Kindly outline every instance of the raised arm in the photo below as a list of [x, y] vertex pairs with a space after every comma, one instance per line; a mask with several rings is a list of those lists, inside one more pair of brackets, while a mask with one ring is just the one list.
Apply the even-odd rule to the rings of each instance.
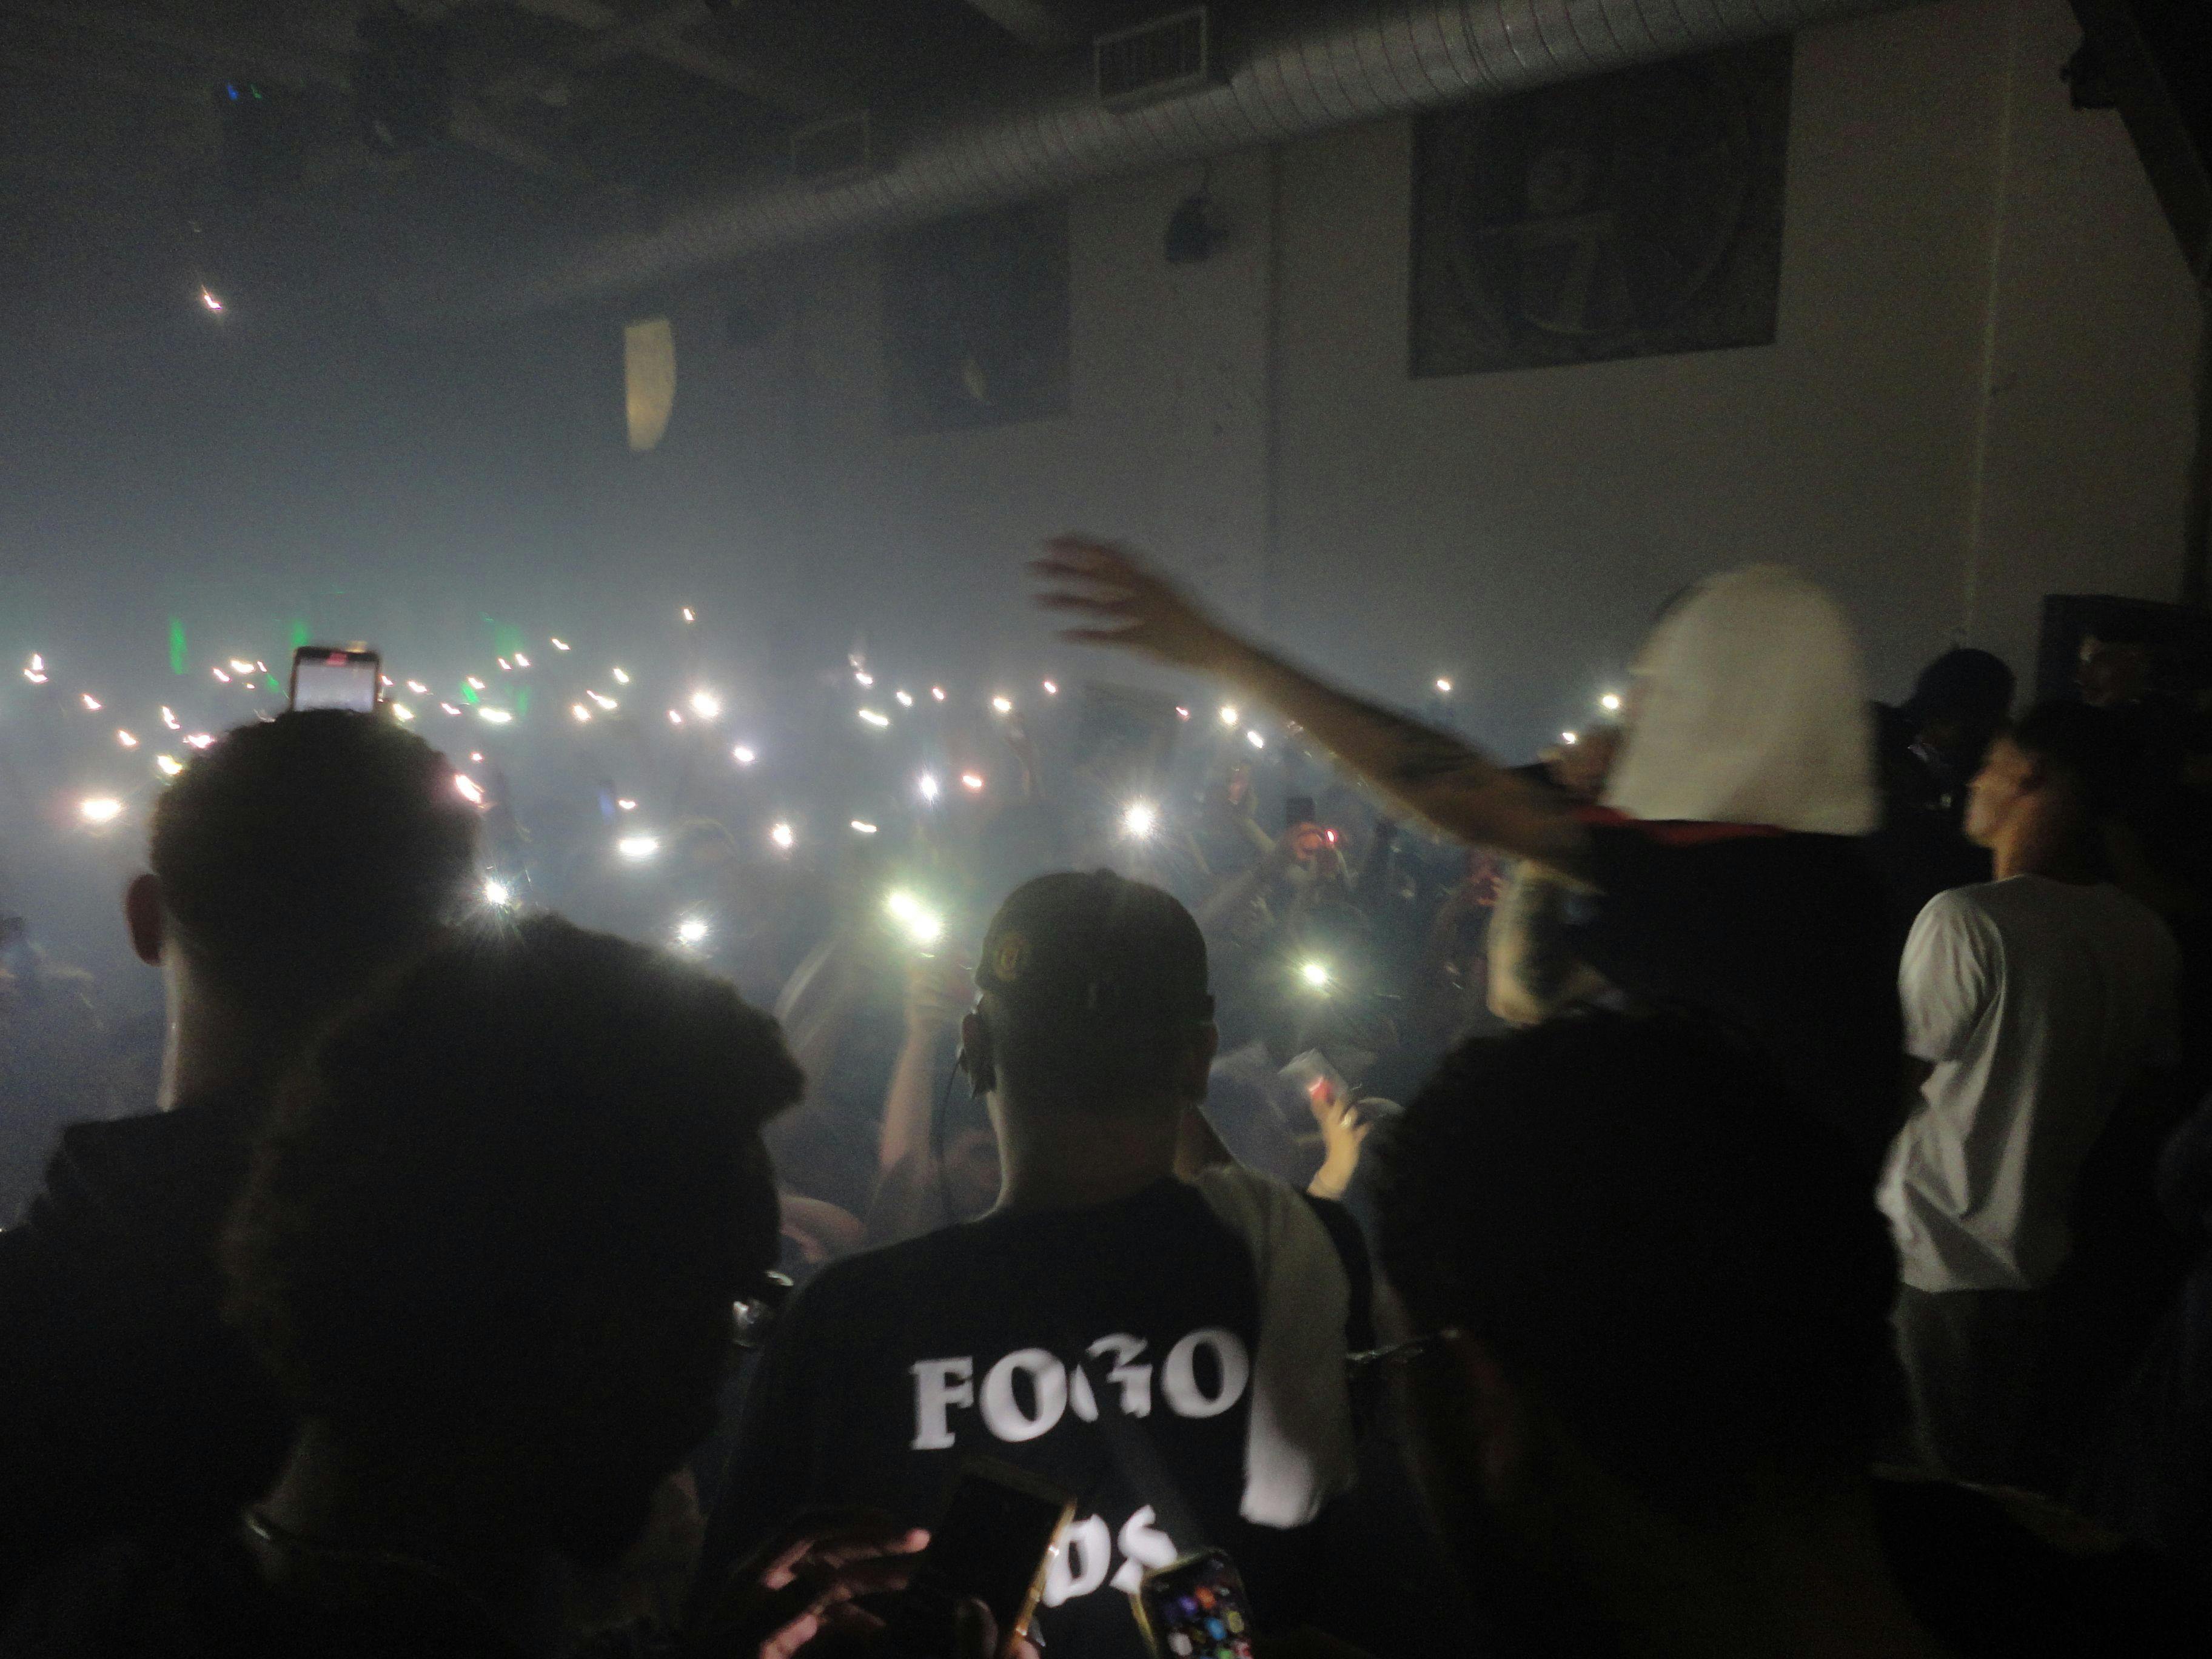
[[1061, 635], [1073, 641], [1115, 646], [1231, 682], [1291, 720], [1376, 788], [1448, 834], [1572, 872], [1579, 868], [1587, 844], [1585, 832], [1568, 808], [1551, 794], [1508, 771], [1455, 737], [1337, 689], [1228, 629], [1123, 549], [1085, 538], [1066, 535], [1053, 540], [1030, 568], [1043, 584], [1038, 604], [1082, 619]]

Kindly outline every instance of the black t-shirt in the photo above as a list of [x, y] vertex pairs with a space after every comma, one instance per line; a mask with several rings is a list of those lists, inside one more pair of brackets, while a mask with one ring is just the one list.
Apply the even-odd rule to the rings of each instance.
[[1719, 1018], [1773, 1055], [1784, 1081], [1797, 1086], [1814, 1111], [1845, 1135], [1876, 1168], [1904, 1118], [1902, 1021], [1896, 987], [1899, 951], [1882, 878], [1859, 839], [1718, 825], [1609, 819], [1589, 822], [1587, 872], [1600, 892], [1575, 906], [1567, 937], [1573, 952], [1631, 997], [1693, 1007]]
[[[808, 1285], [781, 1316], [747, 1395], [722, 1500], [713, 1518], [702, 1583], [711, 1583], [802, 1508], [866, 1504], [916, 1526], [933, 1523], [964, 1460], [979, 1455], [1033, 1472], [1075, 1498], [1075, 1516], [1051, 1569], [1037, 1620], [1054, 1659], [1145, 1654], [1126, 1593], [1142, 1571], [1204, 1545], [1224, 1548], [1237, 1560], [1261, 1628], [1288, 1627], [1304, 1617], [1325, 1568], [1316, 1527], [1287, 1531], [1254, 1526], [1238, 1516], [1259, 1309], [1252, 1258], [1193, 1187], [1166, 1179], [1122, 1201], [1081, 1211], [995, 1215], [833, 1265]], [[1355, 1228], [1340, 1209], [1316, 1205], [1359, 1285], [1365, 1271]], [[1126, 1439], [1098, 1425], [1102, 1412], [1116, 1411], [1156, 1455], [1150, 1470], [1131, 1470]], [[1146, 1490], [1147, 1474], [1172, 1479], [1174, 1494]], [[1068, 1362], [1087, 1351], [1087, 1380]]]

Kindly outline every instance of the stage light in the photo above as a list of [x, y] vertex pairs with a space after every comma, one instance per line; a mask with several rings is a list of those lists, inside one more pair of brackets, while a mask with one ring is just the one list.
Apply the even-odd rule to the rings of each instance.
[[611, 670], [612, 677], [617, 684], [626, 685], [630, 683], [631, 677], [618, 665]]
[[648, 835], [633, 835], [620, 837], [616, 843], [616, 850], [622, 858], [633, 862], [641, 862], [654, 857], [661, 848], [658, 837]]
[[862, 670], [856, 669], [854, 677], [856, 684], [865, 689], [872, 689], [875, 683], [873, 676]]
[[581, 703], [575, 703], [571, 706], [572, 717], [579, 723], [588, 722], [592, 717], [590, 710]]
[[985, 787], [985, 780], [982, 775], [974, 772], [963, 772], [959, 778], [962, 785], [970, 792], [981, 792]]
[[1224, 705], [1218, 711], [1218, 715], [1221, 724], [1232, 728], [1237, 725], [1241, 717], [1238, 709], [1233, 706]]
[[456, 773], [454, 779], [456, 790], [463, 798], [472, 805], [481, 806], [484, 803], [485, 796], [482, 787], [471, 778], [465, 774]]
[[465, 683], [471, 690], [481, 691], [487, 689], [487, 683], [475, 676], [467, 677]]
[[688, 946], [696, 946], [704, 942], [709, 935], [709, 926], [703, 919], [695, 916], [685, 918], [678, 923], [676, 933], [678, 941]]
[[616, 804], [619, 809], [624, 811], [635, 811], [639, 804], [632, 798], [618, 798]]
[[683, 716], [678, 710], [672, 708], [666, 711], [670, 723], [674, 726], [682, 726], [684, 723]]
[[1619, 694], [1608, 692], [1600, 698], [1600, 706], [1607, 714], [1618, 714], [1623, 708], [1623, 700]]
[[938, 780], [933, 774], [925, 772], [920, 775], [917, 785], [918, 792], [925, 800], [933, 802], [939, 798], [942, 790]]
[[702, 690], [694, 693], [690, 699], [690, 706], [696, 715], [703, 720], [710, 721], [719, 717], [721, 708], [720, 701], [709, 691]]
[[1130, 804], [1122, 815], [1122, 826], [1126, 834], [1133, 838], [1141, 840], [1149, 838], [1157, 825], [1157, 811], [1150, 803], [1140, 801]]
[[512, 712], [505, 709], [481, 706], [478, 710], [479, 718], [487, 723], [497, 726], [502, 726], [511, 723], [514, 718]]
[[994, 711], [1001, 716], [1012, 714], [1014, 705], [1009, 698], [1001, 695], [994, 696], [991, 700], [990, 705]]
[[89, 694], [81, 694], [81, 703], [87, 712], [96, 712], [101, 709], [103, 706], [100, 700]]
[[771, 841], [780, 850], [789, 851], [794, 847], [796, 837], [793, 826], [787, 822], [778, 821], [771, 828], [769, 835]]
[[944, 688], [940, 686], [933, 686], [931, 690], [931, 695], [933, 700], [941, 702], [945, 702], [947, 695]]
[[858, 718], [863, 722], [877, 729], [888, 728], [890, 724], [889, 717], [878, 711], [867, 708], [858, 710]]
[[210, 746], [215, 740], [214, 735], [210, 733], [192, 733], [185, 736], [183, 740], [186, 745], [203, 750]]
[[611, 712], [619, 707], [617, 700], [587, 688], [585, 696], [602, 710]]
[[886, 912], [898, 923], [916, 945], [928, 945], [937, 943], [943, 937], [945, 924], [942, 916], [924, 904], [912, 894], [903, 890], [896, 890], [888, 895], [885, 902]]
[[79, 811], [85, 821], [93, 824], [106, 824], [116, 819], [123, 811], [123, 802], [112, 797], [88, 797], [80, 802]]
[[483, 885], [483, 894], [486, 902], [495, 907], [503, 907], [511, 902], [512, 890], [507, 884], [495, 878], [488, 878]]
[[532, 665], [530, 659], [524, 653], [517, 652], [513, 659], [516, 667], [526, 669]]
[[222, 313], [225, 308], [222, 301], [204, 285], [200, 290], [199, 298], [204, 307], [211, 313]]
[[507, 659], [502, 656], [495, 659], [502, 672], [512, 672], [512, 665]]
[[1190, 709], [1186, 706], [1176, 706], [1176, 712], [1180, 720], [1187, 721], [1191, 718]]
[[1439, 695], [1449, 696], [1453, 692], [1453, 682], [1448, 678], [1439, 678], [1434, 683], [1436, 690]]
[[894, 695], [896, 701], [902, 708], [911, 709], [915, 704], [915, 700], [911, 694], [902, 689], [896, 691]]
[[118, 729], [116, 735], [118, 744], [126, 749], [134, 749], [138, 746], [138, 740], [135, 735], [126, 729]]
[[160, 714], [162, 724], [166, 728], [173, 731], [180, 730], [180, 723], [173, 710], [168, 706], [161, 706]]
[[1262, 733], [1256, 729], [1250, 729], [1246, 732], [1246, 738], [1250, 746], [1257, 750], [1265, 748], [1266, 740]]
[[755, 763], [757, 757], [756, 750], [746, 744], [738, 744], [732, 750], [732, 758], [738, 765], [749, 767]]
[[1048, 696], [1058, 696], [1059, 688], [1054, 681], [1049, 679], [1046, 679], [1042, 682], [1042, 689]]
[[1578, 734], [1573, 731], [1565, 731], [1561, 733], [1561, 740], [1563, 744], [1570, 745], [1575, 744], [1578, 740]]
[[1302, 965], [1299, 971], [1301, 979], [1309, 988], [1318, 990], [1326, 988], [1330, 980], [1329, 969], [1319, 961], [1308, 961]]
[[556, 650], [565, 653], [571, 649], [570, 646], [560, 638], [549, 636], [549, 641]]
[[684, 607], [681, 611], [682, 620], [688, 624], [696, 622], [695, 611], [690, 607]]
[[446, 714], [450, 716], [459, 716], [462, 711], [459, 707], [449, 702], [441, 702], [440, 708]]
[[211, 668], [211, 673], [220, 683], [229, 684], [232, 677], [221, 667]]
[[872, 823], [857, 818], [850, 821], [850, 827], [857, 834], [872, 836], [878, 833], [878, 826]]
[[428, 687], [424, 683], [410, 679], [406, 683], [408, 690], [418, 696], [428, 696]]
[[167, 754], [161, 754], [155, 757], [156, 769], [165, 777], [175, 777], [184, 770], [183, 763], [174, 757]]
[[416, 718], [413, 710], [405, 703], [394, 701], [390, 704], [396, 719], [402, 723], [410, 723]]

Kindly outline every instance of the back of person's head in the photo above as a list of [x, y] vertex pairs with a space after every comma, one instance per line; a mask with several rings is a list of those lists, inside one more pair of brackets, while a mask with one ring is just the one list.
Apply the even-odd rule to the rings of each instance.
[[1446, 1060], [1392, 1131], [1380, 1160], [1381, 1259], [1398, 1294], [1423, 1329], [1457, 1328], [1486, 1346], [1511, 1382], [1543, 1402], [1592, 1461], [1656, 1509], [1692, 1521], [1737, 1506], [1762, 1471], [1825, 1481], [1864, 1468], [1873, 1453], [1892, 1364], [1888, 1318], [1898, 1276], [1893, 1249], [1855, 1152], [1795, 1108], [1790, 1091], [1731, 1042], [1686, 1017], [1590, 1012], [1463, 1046]]
[[672, 957], [549, 917], [459, 936], [410, 964], [325, 1032], [282, 1091], [225, 1243], [232, 1310], [301, 1413], [346, 1444], [406, 1468], [457, 1450], [492, 1462], [577, 1559], [611, 1556], [637, 1533], [653, 1487], [708, 1431], [730, 1344], [732, 1302], [753, 1295], [776, 1255], [777, 1212], [760, 1128], [803, 1087], [775, 1024], [719, 981]]
[[2069, 796], [2072, 804], [2088, 821], [2107, 817], [2119, 808], [2136, 766], [2136, 744], [2124, 719], [2106, 709], [2071, 700], [2051, 699], [2036, 705], [2003, 733], [2009, 743]]
[[1971, 647], [1957, 647], [1942, 653], [1922, 671], [1905, 711], [1923, 726], [1946, 721], [1969, 733], [1986, 734], [2000, 727], [2008, 716], [2015, 689], [2014, 675], [2007, 665], [1991, 653]]
[[170, 929], [191, 961], [224, 994], [275, 1025], [295, 1024], [331, 1009], [394, 963], [429, 943], [469, 890], [476, 857], [477, 812], [457, 791], [453, 770], [437, 751], [386, 718], [334, 710], [299, 711], [233, 730], [192, 762], [161, 797], [152, 813], [149, 855]]
[[1111, 1110], [1194, 1103], [1203, 1097], [1215, 1040], [1205, 941], [1190, 912], [1164, 890], [1103, 871], [1048, 874], [1024, 883], [1000, 906], [986, 932], [975, 977], [983, 996], [967, 1038], [970, 1076], [981, 1093], [999, 1080], [1024, 1107]]

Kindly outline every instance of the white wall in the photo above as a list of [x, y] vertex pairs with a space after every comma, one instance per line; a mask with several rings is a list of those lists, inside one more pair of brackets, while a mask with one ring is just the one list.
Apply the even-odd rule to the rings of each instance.
[[[1957, 638], [1988, 646], [2030, 672], [2038, 597], [2048, 589], [2176, 595], [2198, 315], [2184, 265], [2116, 114], [2072, 112], [2057, 70], [2078, 38], [2063, 0], [1948, 0], [1804, 33], [1797, 42], [1778, 340], [1770, 347], [1521, 373], [1416, 380], [1406, 374], [1412, 127], [1394, 121], [1217, 163], [1212, 185], [1232, 239], [1207, 264], [1167, 267], [1158, 237], [1196, 168], [1093, 189], [1073, 203], [1073, 396], [1067, 418], [981, 432], [890, 438], [882, 432], [878, 281], [872, 248], [825, 251], [777, 273], [804, 301], [797, 332], [748, 352], [719, 347], [705, 302], [680, 312], [678, 419], [664, 451], [633, 467], [618, 511], [682, 561], [803, 628], [864, 629], [880, 648], [956, 631], [929, 651], [1012, 668], [1054, 659], [1010, 573], [1036, 537], [1068, 524], [1127, 536], [1193, 574], [1227, 608], [1380, 694], [1409, 702], [1438, 672], [1460, 680], [1470, 722], [1516, 746], [1583, 716], [1667, 594], [1705, 571], [1754, 556], [1797, 562], [1834, 586], [1862, 623], [1876, 691], [1900, 695], [1917, 665]], [[657, 519], [655, 468], [708, 468], [727, 481], [727, 518]]]

